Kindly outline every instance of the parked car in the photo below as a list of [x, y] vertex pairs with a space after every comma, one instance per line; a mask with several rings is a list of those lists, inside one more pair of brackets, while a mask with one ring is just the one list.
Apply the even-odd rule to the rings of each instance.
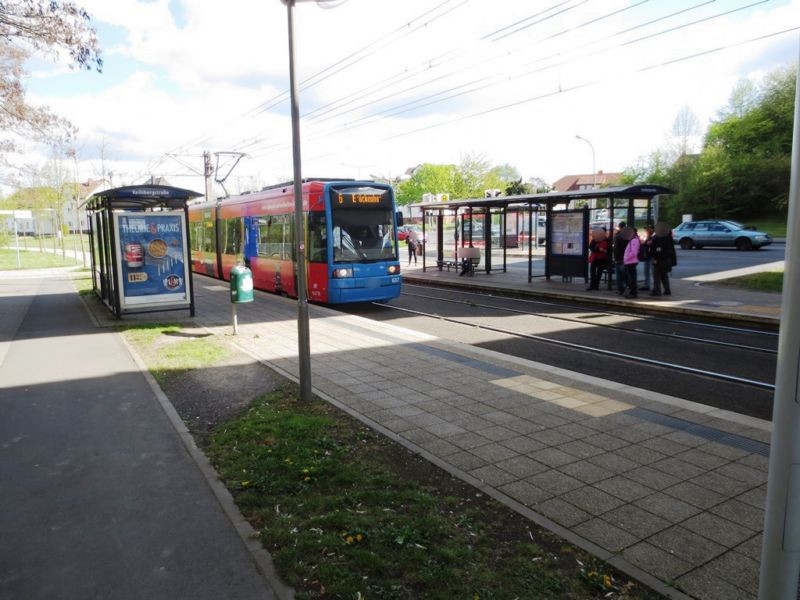
[[734, 247], [740, 250], [746, 250], [757, 249], [772, 243], [772, 237], [767, 233], [748, 228], [740, 222], [725, 220], [702, 220], [685, 222], [673, 229], [673, 239], [682, 249], [701, 248], [705, 246], [713, 247]]
[[398, 227], [397, 237], [399, 241], [405, 241], [408, 237], [413, 230], [416, 235], [417, 241], [424, 241], [422, 229], [420, 226], [414, 225], [406, 225]]

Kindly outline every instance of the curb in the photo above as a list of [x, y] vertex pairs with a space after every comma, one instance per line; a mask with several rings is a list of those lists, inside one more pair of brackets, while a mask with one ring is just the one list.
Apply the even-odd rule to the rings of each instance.
[[403, 276], [404, 282], [433, 287], [476, 290], [491, 293], [499, 292], [526, 297], [565, 300], [612, 307], [619, 309], [630, 309], [635, 306], [639, 310], [647, 313], [705, 318], [745, 325], [764, 326], [776, 328], [780, 325], [780, 317], [769, 317], [731, 312], [724, 312], [656, 304], [635, 304], [621, 300], [599, 296], [588, 296], [567, 292], [543, 290], [531, 290], [476, 284], [471, 281], [467, 284], [457, 281], [433, 279], [405, 274]]
[[275, 570], [271, 556], [263, 547], [259, 540], [259, 534], [242, 515], [230, 493], [222, 482], [218, 474], [205, 455], [195, 442], [193, 437], [170, 401], [151, 374], [135, 350], [121, 333], [116, 333], [135, 362], [141, 373], [153, 391], [160, 405], [189, 455], [207, 482], [224, 513], [231, 523], [251, 557], [257, 569], [262, 575], [267, 586], [278, 600], [294, 600], [295, 592], [281, 581]]

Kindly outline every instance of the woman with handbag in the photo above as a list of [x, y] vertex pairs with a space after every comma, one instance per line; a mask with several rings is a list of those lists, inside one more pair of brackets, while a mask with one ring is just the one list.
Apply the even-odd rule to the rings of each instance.
[[628, 287], [628, 291], [624, 297], [633, 299], [637, 298], [637, 268], [639, 260], [639, 252], [641, 243], [635, 229], [631, 227], [626, 227], [621, 233], [622, 238], [627, 241], [623, 257], [623, 261], [626, 275], [626, 280]]

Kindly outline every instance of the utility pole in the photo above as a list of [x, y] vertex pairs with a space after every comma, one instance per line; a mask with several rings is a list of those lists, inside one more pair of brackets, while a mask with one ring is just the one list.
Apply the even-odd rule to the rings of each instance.
[[[222, 250], [221, 245], [222, 241], [221, 220], [221, 198], [217, 198], [215, 210], [215, 242], [217, 262], [216, 261], [217, 275], [221, 278], [223, 274], [222, 267]], [[205, 185], [205, 197], [207, 202], [211, 202], [214, 199], [213, 184], [212, 178], [214, 173], [214, 168], [211, 158], [211, 153], [208, 151], [204, 151], [203, 156], [204, 163], [203, 170]]]
[[301, 402], [310, 403], [312, 398], [312, 390], [310, 354], [310, 335], [305, 252], [305, 233], [302, 189], [299, 110], [298, 92], [295, 69], [294, 29], [293, 12], [295, 0], [284, 0], [287, 6], [290, 80], [290, 95], [292, 130], [294, 193], [294, 220], [297, 274], [296, 279], [298, 311], [298, 372]]
[[787, 241], [782, 300], [782, 308], [775, 387], [770, 456], [759, 590], [759, 600], [795, 600], [798, 596], [798, 581], [800, 574], [800, 438], [797, 432], [800, 425], [800, 396], [797, 391], [800, 374], [800, 284], [800, 261], [796, 255], [795, 245], [800, 241], [800, 128], [800, 80], [796, 87], [790, 186], [788, 200]]
[[214, 171], [211, 159], [211, 155], [209, 151], [204, 151], [203, 156], [204, 163], [203, 172], [205, 184], [205, 197], [207, 202], [210, 202], [213, 198], [212, 176]]

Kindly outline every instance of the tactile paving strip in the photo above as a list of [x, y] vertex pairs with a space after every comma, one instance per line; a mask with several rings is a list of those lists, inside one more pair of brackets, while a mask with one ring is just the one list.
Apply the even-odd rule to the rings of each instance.
[[708, 440], [713, 441], [769, 458], [770, 448], [768, 444], [714, 428], [669, 416], [635, 406], [624, 413], [644, 420], [689, 433]]

